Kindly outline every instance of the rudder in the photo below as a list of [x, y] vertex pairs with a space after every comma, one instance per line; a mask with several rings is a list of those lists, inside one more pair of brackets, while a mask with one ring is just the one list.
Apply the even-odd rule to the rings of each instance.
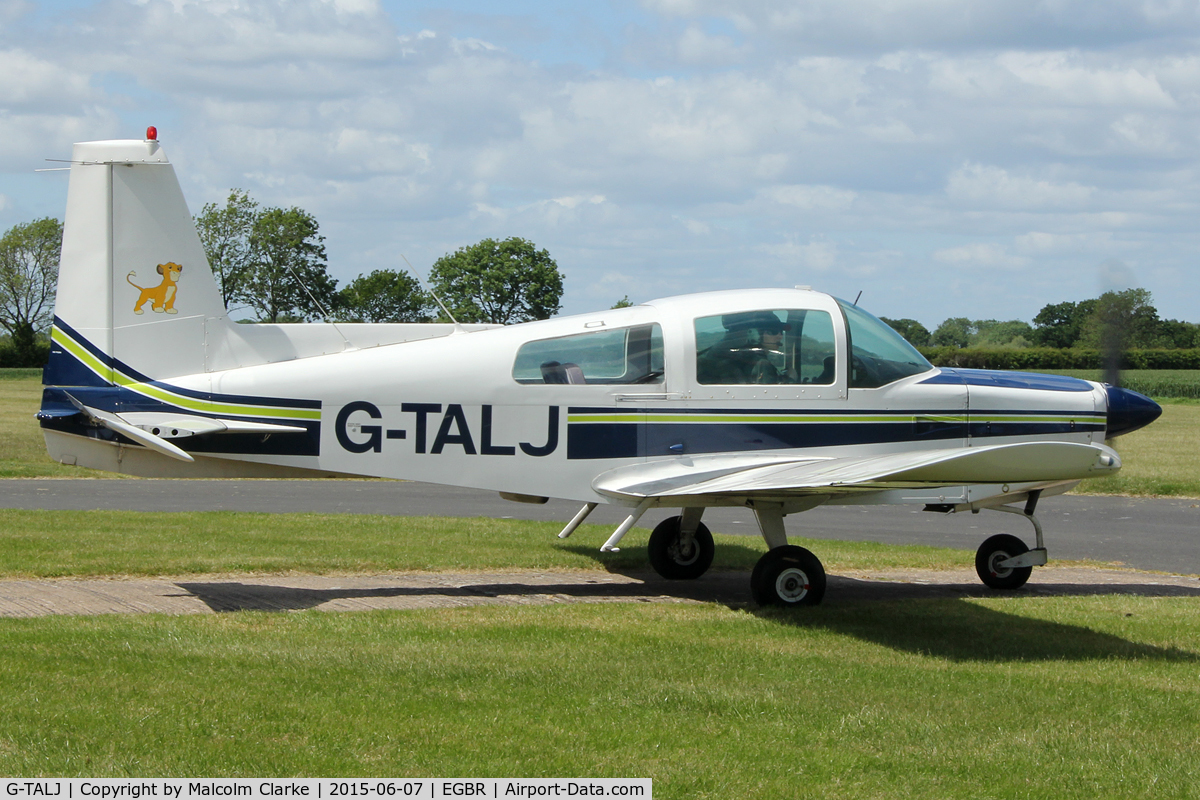
[[225, 310], [175, 173], [157, 140], [118, 140], [75, 144], [73, 155], [57, 290], [52, 351], [42, 382], [56, 386], [120, 385], [130, 380], [163, 379], [205, 372], [206, 330], [226, 330]]

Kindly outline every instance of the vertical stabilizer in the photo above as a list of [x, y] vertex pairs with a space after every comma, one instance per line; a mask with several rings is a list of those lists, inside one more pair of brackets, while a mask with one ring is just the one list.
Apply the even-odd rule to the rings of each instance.
[[156, 140], [120, 140], [76, 144], [73, 153], [55, 312], [54, 344], [43, 382], [61, 386], [90, 386], [159, 379], [205, 372], [205, 328], [225, 328], [225, 312], [201, 244], [172, 166]]

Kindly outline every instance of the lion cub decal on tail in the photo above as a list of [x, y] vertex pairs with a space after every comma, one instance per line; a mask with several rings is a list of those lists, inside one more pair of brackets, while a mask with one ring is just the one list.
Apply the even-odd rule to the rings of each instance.
[[143, 287], [132, 282], [131, 278], [137, 276], [135, 271], [129, 272], [126, 277], [128, 283], [141, 291], [134, 308], [134, 313], [140, 315], [144, 313], [143, 305], [149, 300], [153, 311], [157, 313], [163, 313], [174, 314], [178, 313], [174, 307], [177, 290], [177, 282], [180, 277], [183, 267], [175, 262], [168, 262], [157, 266], [157, 273], [163, 277], [162, 282], [156, 287]]

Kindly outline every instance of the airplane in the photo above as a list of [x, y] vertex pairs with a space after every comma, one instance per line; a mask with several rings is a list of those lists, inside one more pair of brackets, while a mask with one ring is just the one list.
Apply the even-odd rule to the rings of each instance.
[[941, 513], [993, 510], [1020, 515], [1034, 525], [1035, 547], [1010, 534], [993, 535], [978, 547], [975, 566], [983, 584], [996, 589], [1019, 589], [1048, 558], [1036, 505], [1087, 478], [1114, 474], [1122, 460], [1105, 441], [1147, 425], [1162, 413], [1151, 399], [1115, 386], [1063, 376], [934, 367], [890, 327], [855, 304], [806, 287], [722, 291], [664, 298], [629, 307], [505, 326], [481, 324], [239, 324], [227, 314], [173, 168], [152, 127], [144, 139], [80, 142], [73, 149], [50, 355], [38, 417], [50, 456], [59, 462], [126, 474], [161, 477], [261, 477], [374, 476], [488, 489], [517, 502], [544, 503], [552, 496], [584, 504], [558, 536], [566, 539], [601, 502], [628, 508], [630, 513], [600, 549], [610, 553], [650, 507], [680, 509], [652, 530], [647, 551], [655, 572], [671, 580], [699, 579], [714, 561], [713, 535], [701, 520], [706, 508], [735, 505], [752, 511], [769, 549], [752, 570], [750, 591], [757, 604], [793, 607], [820, 604], [826, 588], [825, 568], [811, 551], [788, 543], [783, 518], [826, 504], [916, 504]]

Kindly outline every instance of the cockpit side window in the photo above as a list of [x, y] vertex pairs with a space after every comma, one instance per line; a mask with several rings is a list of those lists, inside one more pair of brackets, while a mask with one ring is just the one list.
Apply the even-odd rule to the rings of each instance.
[[834, 330], [830, 313], [816, 310], [779, 309], [736, 313], [703, 317], [695, 320], [698, 383], [706, 385], [757, 384], [799, 384], [832, 385], [837, 377]]
[[523, 384], [657, 384], [663, 382], [663, 340], [661, 328], [657, 323], [629, 328], [604, 330], [524, 343], [518, 351], [512, 373], [515, 380]]
[[849, 384], [851, 388], [878, 388], [908, 376], [928, 371], [933, 367], [916, 349], [887, 324], [858, 307], [839, 299], [837, 301], [845, 316], [849, 333], [851, 352], [851, 372]]

